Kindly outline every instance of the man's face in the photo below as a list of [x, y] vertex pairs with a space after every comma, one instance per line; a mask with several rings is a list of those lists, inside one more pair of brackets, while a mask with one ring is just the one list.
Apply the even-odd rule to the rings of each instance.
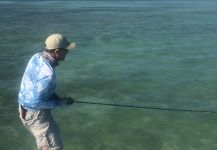
[[62, 61], [66, 58], [65, 57], [68, 52], [68, 50], [66, 49], [56, 49], [55, 53], [55, 57], [57, 61]]

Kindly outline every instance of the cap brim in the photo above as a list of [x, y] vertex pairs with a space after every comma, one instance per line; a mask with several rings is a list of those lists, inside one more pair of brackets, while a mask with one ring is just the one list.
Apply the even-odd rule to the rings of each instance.
[[75, 43], [70, 43], [67, 47], [66, 49], [70, 50], [71, 49], [75, 48]]

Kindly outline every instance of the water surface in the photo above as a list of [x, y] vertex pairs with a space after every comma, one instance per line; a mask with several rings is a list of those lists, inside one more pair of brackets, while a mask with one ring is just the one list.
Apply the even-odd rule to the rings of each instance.
[[[217, 72], [216, 68], [217, 60], [217, 46], [216, 42], [217, 36], [217, 22], [216, 18], [217, 10], [217, 2], [213, 1], [75, 1], [17, 2], [5, 1], [0, 3], [0, 83], [0, 143], [1, 149], [9, 150], [36, 149], [35, 141], [22, 125], [18, 117], [17, 108], [17, 94], [19, 90], [19, 86], [26, 64], [31, 56], [42, 49], [45, 38], [52, 33], [62, 33], [71, 40], [77, 42], [77, 47], [57, 69], [58, 84], [57, 93], [62, 96], [71, 96], [77, 99], [93, 102], [99, 102], [181, 109], [208, 110], [216, 110], [217, 106], [216, 94], [217, 84]], [[217, 148], [217, 139], [216, 114], [202, 114], [198, 113], [176, 112], [134, 109], [75, 104], [71, 106], [53, 111], [55, 118], [61, 129], [66, 150], [101, 150], [120, 149], [133, 150], [212, 150]]]

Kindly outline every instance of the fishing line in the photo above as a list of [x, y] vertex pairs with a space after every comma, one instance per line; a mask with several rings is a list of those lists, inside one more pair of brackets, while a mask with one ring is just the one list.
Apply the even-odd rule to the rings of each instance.
[[128, 108], [141, 109], [149, 109], [153, 110], [166, 111], [183, 112], [187, 112], [200, 113], [217, 113], [217, 111], [203, 110], [186, 109], [182, 109], [168, 108], [157, 107], [147, 106], [139, 106], [131, 105], [119, 104], [107, 103], [91, 102], [79, 100], [74, 100], [74, 103], [87, 104], [96, 105], [107, 106], [122, 107]]

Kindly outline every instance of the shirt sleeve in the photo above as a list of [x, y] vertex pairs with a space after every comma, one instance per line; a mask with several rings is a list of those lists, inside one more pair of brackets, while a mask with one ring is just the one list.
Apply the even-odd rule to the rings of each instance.
[[36, 85], [35, 92], [34, 90], [37, 100], [36, 107], [40, 109], [50, 109], [55, 108], [57, 107], [62, 106], [66, 103], [59, 98], [60, 97], [55, 96], [54, 90], [55, 90], [55, 82], [52, 76], [47, 76], [43, 78], [37, 81], [36, 80]]

